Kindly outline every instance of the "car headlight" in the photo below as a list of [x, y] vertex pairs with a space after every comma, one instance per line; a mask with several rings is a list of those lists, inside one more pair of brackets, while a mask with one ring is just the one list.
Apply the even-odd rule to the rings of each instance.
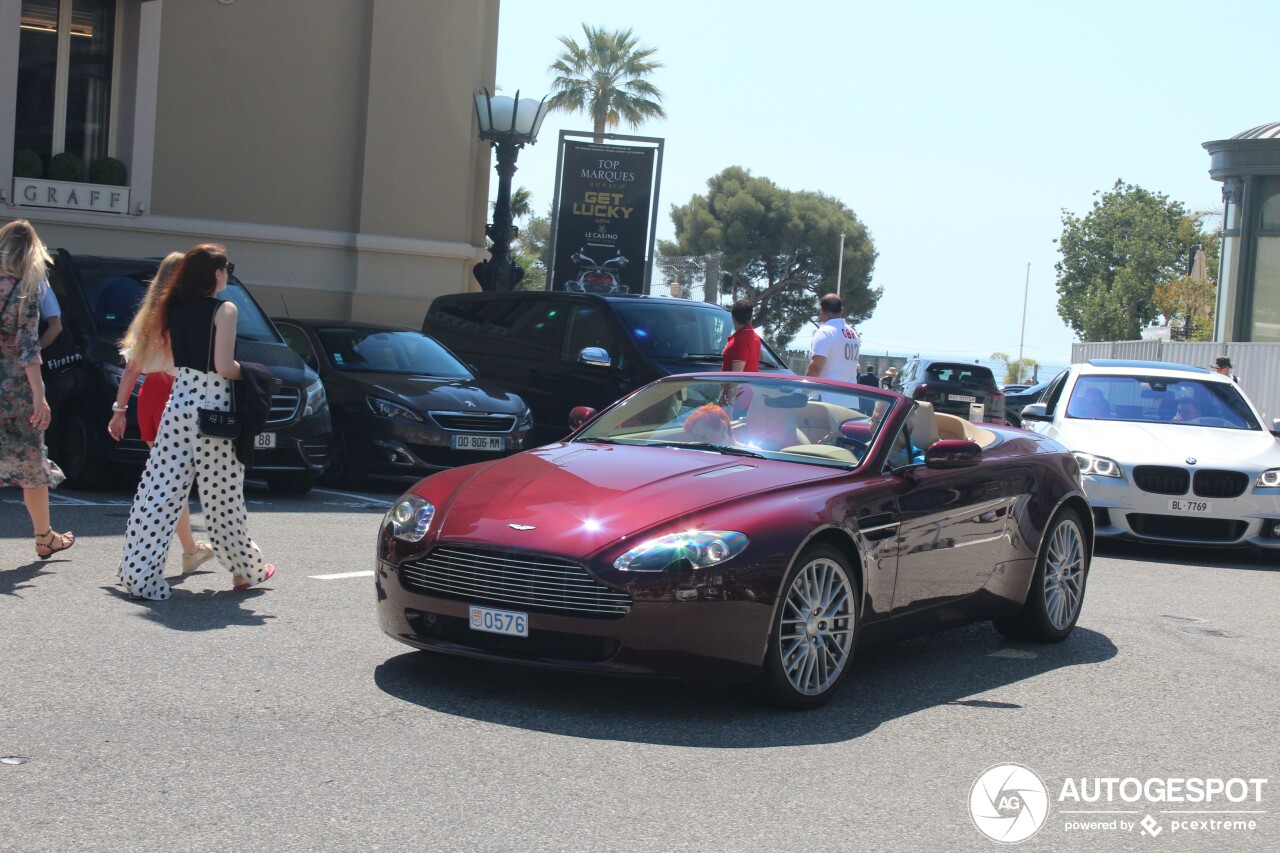
[[[114, 364], [104, 363], [103, 367], [113, 383], [118, 387], [125, 375], [125, 368]], [[133, 388], [131, 390], [131, 395], [136, 396], [139, 391], [144, 380], [144, 376], [140, 374], [136, 377]]]
[[419, 542], [428, 531], [435, 514], [435, 506], [428, 501], [415, 495], [404, 495], [390, 509], [384, 519], [384, 524], [390, 524], [395, 538], [408, 542]]
[[1255, 483], [1255, 487], [1260, 488], [1280, 488], [1280, 469], [1269, 469], [1260, 474]]
[[321, 381], [317, 380], [306, 388], [304, 392], [305, 398], [303, 413], [303, 417], [307, 417], [323, 410], [327, 404], [327, 399], [325, 390]]
[[1112, 459], [1082, 452], [1074, 452], [1073, 455], [1079, 464], [1081, 476], [1090, 476], [1109, 477], [1123, 479], [1123, 474], [1120, 465]]
[[662, 571], [675, 562], [686, 560], [695, 568], [706, 568], [726, 561], [740, 554], [748, 544], [748, 537], [742, 533], [731, 531], [695, 531], [671, 534], [648, 540], [623, 554], [614, 562], [614, 568], [623, 571]]
[[367, 404], [374, 413], [381, 416], [393, 418], [400, 417], [417, 421], [423, 421], [423, 416], [405, 406], [375, 397], [366, 397]]
[[532, 429], [534, 425], [534, 421], [532, 413], [530, 410], [526, 410], [518, 425], [517, 430], [519, 432], [526, 432]]

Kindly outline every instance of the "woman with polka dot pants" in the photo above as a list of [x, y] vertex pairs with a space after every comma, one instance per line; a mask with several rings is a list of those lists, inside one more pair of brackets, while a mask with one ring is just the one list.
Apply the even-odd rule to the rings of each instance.
[[170, 342], [178, 374], [129, 515], [119, 579], [132, 598], [167, 600], [172, 592], [163, 574], [168, 548], [195, 477], [205, 521], [215, 558], [232, 573], [234, 589], [247, 589], [268, 580], [275, 573], [249, 535], [243, 494], [244, 468], [235, 455], [234, 440], [199, 436], [197, 409], [231, 409], [231, 381], [241, 378], [240, 364], [234, 359], [237, 306], [214, 295], [224, 289], [231, 269], [223, 247], [204, 243], [188, 251], [169, 282], [154, 313], [159, 333]]

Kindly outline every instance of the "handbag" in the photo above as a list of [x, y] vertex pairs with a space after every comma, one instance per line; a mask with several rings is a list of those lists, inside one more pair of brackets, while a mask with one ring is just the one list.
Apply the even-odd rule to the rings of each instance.
[[[241, 433], [242, 421], [239, 413], [235, 411], [234, 391], [230, 399], [231, 411], [225, 411], [202, 408], [197, 408], [198, 426], [198, 434], [204, 437], [228, 439], [237, 439]], [[209, 395], [210, 374], [212, 370], [212, 356], [216, 333], [214, 319], [211, 317], [211, 326], [209, 356], [206, 369], [206, 400]]]

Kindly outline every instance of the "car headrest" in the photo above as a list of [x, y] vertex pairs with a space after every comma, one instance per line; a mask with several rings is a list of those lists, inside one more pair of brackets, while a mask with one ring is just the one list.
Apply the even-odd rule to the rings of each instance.
[[920, 401], [909, 417], [912, 441], [915, 446], [922, 449], [926, 449], [939, 440], [939, 434], [936, 416], [933, 405], [928, 402]]

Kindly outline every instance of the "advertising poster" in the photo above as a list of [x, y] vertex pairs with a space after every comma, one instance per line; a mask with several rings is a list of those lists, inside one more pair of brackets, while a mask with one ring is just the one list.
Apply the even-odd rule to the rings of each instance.
[[548, 289], [595, 293], [647, 293], [646, 268], [651, 242], [651, 213], [654, 197], [655, 161], [659, 148], [566, 140], [562, 139], [561, 165], [554, 239], [554, 255]]

